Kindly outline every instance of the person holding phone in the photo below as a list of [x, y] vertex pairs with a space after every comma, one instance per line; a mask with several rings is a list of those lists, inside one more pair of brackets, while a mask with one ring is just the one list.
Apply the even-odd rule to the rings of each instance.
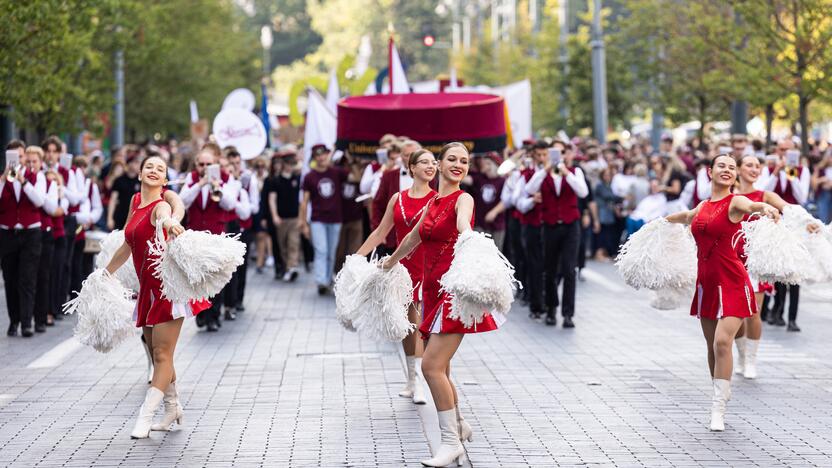
[[818, 218], [826, 224], [832, 223], [832, 146], [828, 146], [822, 159], [815, 169], [812, 178], [811, 184], [815, 197], [818, 208]]
[[[227, 218], [236, 209], [238, 194], [238, 187], [234, 184], [229, 183], [234, 177], [219, 168], [219, 160], [222, 152], [216, 144], [207, 143], [196, 156], [195, 163], [195, 169], [187, 175], [180, 196], [187, 211], [189, 229], [201, 231], [207, 231], [213, 234], [221, 234], [225, 232]], [[216, 332], [220, 327], [221, 301], [213, 299], [209, 310], [197, 317], [197, 326], [206, 326], [206, 332]]]
[[[564, 328], [574, 328], [574, 322], [576, 283], [576, 270], [581, 229], [578, 199], [588, 196], [589, 190], [583, 172], [579, 167], [573, 166], [573, 157], [571, 149], [565, 143], [557, 142], [545, 160], [543, 167], [537, 169], [527, 183], [525, 188], [527, 194], [541, 193], [541, 216], [543, 227], [543, 247], [545, 271], [545, 290], [546, 324], [552, 326], [556, 325], [556, 302], [560, 304]], [[557, 276], [563, 277], [563, 286], [562, 299], [557, 301]]]
[[32, 325], [35, 303], [38, 270], [41, 252], [41, 227], [42, 221], [40, 209], [44, 204], [46, 196], [46, 178], [41, 172], [33, 170], [34, 165], [28, 159], [36, 156], [26, 153], [25, 143], [19, 140], [12, 140], [6, 146], [6, 164], [0, 183], [0, 265], [2, 269], [7, 307], [10, 323], [7, 332], [7, 336], [17, 336], [19, 330], [23, 337], [33, 337]]

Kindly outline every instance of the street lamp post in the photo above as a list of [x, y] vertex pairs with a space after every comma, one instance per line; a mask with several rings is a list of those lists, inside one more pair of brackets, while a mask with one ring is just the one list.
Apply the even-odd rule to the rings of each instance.
[[273, 42], [273, 37], [271, 25], [263, 25], [261, 28], [260, 40], [263, 51], [263, 72], [264, 78], [268, 79], [270, 72], [270, 52]]
[[604, 42], [601, 21], [601, 0], [595, 0], [592, 28], [592, 39], [591, 43], [592, 53], [592, 75], [593, 97], [594, 126], [595, 136], [601, 144], [606, 142], [607, 123], [608, 119], [607, 110], [606, 75]]
[[124, 69], [124, 52], [120, 48], [115, 55], [115, 78], [116, 82], [115, 103], [115, 124], [113, 128], [113, 139], [111, 147], [121, 147], [124, 145], [125, 127], [125, 110]]

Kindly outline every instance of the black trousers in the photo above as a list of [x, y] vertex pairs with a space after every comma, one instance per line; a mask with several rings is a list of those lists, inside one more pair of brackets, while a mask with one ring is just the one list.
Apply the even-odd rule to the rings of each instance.
[[515, 268], [515, 278], [525, 285], [526, 281], [525, 273], [526, 269], [525, 254], [523, 246], [524, 243], [520, 221], [512, 216], [507, 216], [507, 223], [505, 245], [505, 251], [509, 260]]
[[50, 285], [52, 272], [52, 264], [54, 252], [55, 240], [53, 239], [51, 231], [43, 231], [41, 238], [41, 251], [37, 275], [37, 280], [34, 311], [34, 319], [36, 325], [45, 325], [47, 321], [47, 314], [54, 314], [55, 312], [51, 307]]
[[3, 275], [8, 313], [11, 325], [20, 324], [22, 328], [31, 328], [34, 309], [38, 270], [41, 251], [41, 228], [32, 229], [12, 230], [0, 230], [0, 265]]
[[248, 266], [252, 246], [254, 238], [254, 233], [253, 229], [246, 229], [241, 234], [241, 240], [246, 246], [246, 251], [243, 264], [238, 268], [235, 274], [237, 274], [239, 278], [239, 282], [237, 292], [236, 305], [242, 305], [244, 301], [245, 290], [246, 286]]
[[72, 264], [74, 253], [74, 241], [76, 234], [77, 222], [74, 215], [69, 215], [64, 218], [65, 236], [64, 244], [65, 252], [65, 258], [63, 268], [61, 283], [60, 285], [62, 297], [60, 302], [63, 303], [70, 297], [71, 291]]
[[772, 316], [782, 318], [785, 307], [786, 295], [789, 294], [789, 307], [788, 320], [792, 321], [796, 320], [798, 310], [800, 285], [788, 285], [781, 283], [775, 283], [775, 289], [776, 293], [773, 307], [771, 311]]
[[528, 291], [528, 295], [529, 307], [532, 312], [540, 312], [544, 309], [542, 308], [543, 290], [543, 281], [544, 269], [543, 265], [544, 249], [542, 238], [542, 226], [522, 225], [524, 245], [523, 245], [526, 255], [526, 276], [525, 281]]
[[66, 273], [67, 267], [67, 249], [66, 236], [54, 239], [54, 246], [51, 265], [52, 271], [50, 278], [50, 287], [49, 291], [50, 301], [50, 310], [55, 314], [62, 314], [62, 306], [67, 297], [66, 293], [67, 289]]
[[576, 270], [580, 238], [580, 221], [575, 221], [567, 224], [544, 225], [543, 229], [545, 266], [545, 302], [548, 311], [554, 311], [557, 301], [557, 283], [556, 276], [560, 276], [563, 280], [563, 292], [561, 302], [561, 312], [564, 317], [574, 316], [576, 287]]
[[85, 241], [76, 239], [70, 247], [72, 254], [70, 268], [70, 296], [74, 297], [81, 289], [82, 283], [93, 270], [94, 255], [84, 252]]
[[[230, 280], [221, 291], [222, 301], [223, 305], [227, 308], [232, 308], [236, 305], [238, 297], [238, 290], [240, 282], [240, 267], [238, 267], [232, 275]], [[233, 233], [235, 234], [240, 232], [240, 227], [238, 222], [234, 221], [226, 224], [226, 233]]]
[[581, 269], [585, 268], [586, 264], [587, 251], [587, 240], [592, 234], [591, 229], [580, 226], [579, 229], [579, 240], [578, 253], [577, 268]]

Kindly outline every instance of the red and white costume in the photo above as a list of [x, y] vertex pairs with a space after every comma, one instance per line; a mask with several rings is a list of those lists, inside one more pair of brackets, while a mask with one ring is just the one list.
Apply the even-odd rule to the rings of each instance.
[[697, 246], [698, 263], [695, 295], [692, 302], [690, 315], [711, 320], [716, 320], [728, 316], [743, 318], [749, 317], [757, 312], [756, 303], [753, 296], [753, 289], [747, 271], [732, 244], [734, 237], [741, 227], [741, 223], [732, 223], [729, 217], [729, 207], [734, 195], [731, 194], [718, 201], [705, 200], [701, 205], [699, 211], [692, 221], [691, 230]]
[[183, 203], [187, 210], [188, 222], [188, 227], [193, 230], [202, 231], [208, 231], [214, 234], [220, 234], [224, 232], [226, 223], [229, 218], [228, 213], [236, 209], [239, 189], [236, 184], [229, 184], [230, 177], [225, 171], [221, 172], [221, 185], [222, 195], [218, 203], [211, 199], [211, 184], [206, 184], [200, 187], [198, 183], [201, 176], [194, 170], [186, 177], [185, 184], [180, 194]]
[[134, 319], [137, 327], [150, 326], [180, 318], [194, 316], [211, 306], [207, 300], [188, 303], [174, 304], [169, 300], [162, 298], [162, 290], [161, 280], [154, 276], [152, 264], [154, 258], [150, 255], [148, 243], [156, 237], [156, 227], [151, 224], [151, 215], [155, 206], [163, 200], [161, 198], [141, 207], [141, 198], [138, 193], [133, 199], [133, 213], [132, 217], [125, 227], [125, 240], [130, 247], [135, 268], [139, 276], [139, 291], [134, 312]]
[[[455, 207], [462, 189], [444, 197], [437, 196], [430, 199], [427, 206], [427, 211], [419, 232], [424, 252], [424, 268], [422, 289], [423, 307], [423, 318], [419, 329], [425, 339], [432, 333], [477, 333], [491, 331], [498, 328], [498, 324], [490, 314], [485, 316], [482, 323], [466, 328], [460, 321], [448, 318], [451, 308], [451, 296], [446, 292], [442, 291], [439, 282], [444, 273], [448, 271], [454, 256], [454, 247], [459, 234], [456, 223], [457, 215]], [[472, 212], [471, 227], [474, 221]]]
[[[401, 190], [398, 195], [393, 214], [395, 233], [397, 243], [401, 243], [402, 239], [409, 233], [418, 222], [427, 205], [437, 194], [432, 190], [422, 198], [412, 198], [409, 194], [409, 190]], [[414, 289], [413, 298], [414, 302], [421, 302], [421, 284], [423, 275], [424, 259], [424, 247], [422, 243], [400, 262], [409, 271]]]

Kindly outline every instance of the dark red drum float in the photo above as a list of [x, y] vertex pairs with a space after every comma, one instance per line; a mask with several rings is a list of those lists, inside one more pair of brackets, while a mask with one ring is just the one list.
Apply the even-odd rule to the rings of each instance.
[[409, 93], [348, 97], [338, 102], [337, 148], [358, 156], [375, 157], [379, 139], [385, 134], [404, 135], [409, 137], [435, 153], [445, 144], [452, 141], [463, 142], [471, 153], [483, 153], [491, 151], [502, 151], [506, 144], [506, 121], [504, 98], [495, 95], [474, 93]]

